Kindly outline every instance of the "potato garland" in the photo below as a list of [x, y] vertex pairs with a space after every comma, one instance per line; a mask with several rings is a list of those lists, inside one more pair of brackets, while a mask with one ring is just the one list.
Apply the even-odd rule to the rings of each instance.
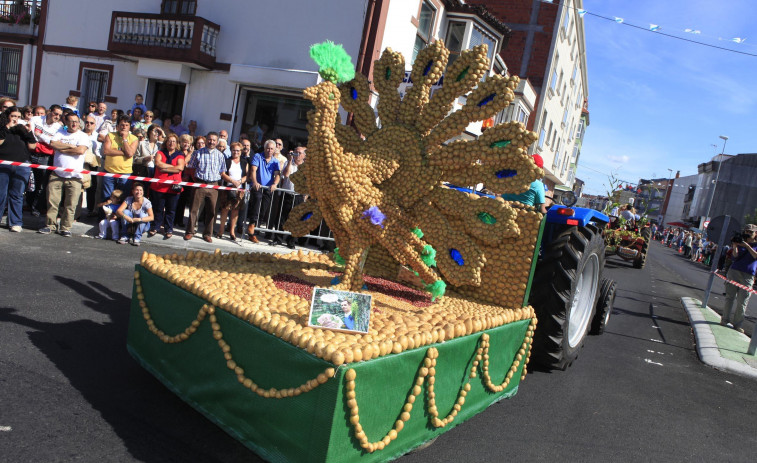
[[362, 135], [367, 137], [377, 130], [376, 121], [376, 116], [372, 107], [368, 104], [370, 93], [370, 85], [366, 76], [360, 74], [356, 74], [354, 79], [344, 83], [339, 86], [340, 94], [342, 95], [341, 102], [343, 107], [349, 112], [353, 114], [355, 126]]
[[213, 306], [226, 311], [281, 339], [337, 366], [342, 364], [371, 359], [452, 339], [517, 321], [534, 318], [535, 314], [530, 306], [507, 309], [497, 305], [473, 301], [453, 291], [445, 297], [426, 307], [420, 308], [382, 293], [368, 291], [373, 297], [374, 309], [369, 333], [364, 335], [338, 332], [308, 326], [309, 305], [310, 301], [278, 289], [273, 279], [273, 275], [285, 273], [319, 286], [328, 286], [334, 272], [340, 270], [326, 254], [295, 252], [283, 255], [255, 254], [226, 254], [189, 251], [186, 256], [175, 254], [160, 256], [144, 252], [141, 264], [146, 270], [203, 299]]
[[349, 411], [349, 422], [353, 430], [353, 434], [363, 449], [370, 453], [383, 449], [393, 441], [404, 428], [405, 423], [409, 421], [418, 396], [422, 393], [424, 384], [426, 384], [426, 411], [429, 417], [429, 423], [436, 428], [442, 428], [452, 423], [465, 404], [467, 394], [471, 389], [470, 381], [478, 375], [477, 371], [481, 369], [481, 380], [485, 388], [493, 393], [499, 393], [506, 389], [521, 363], [523, 363], [521, 380], [525, 379], [527, 372], [526, 366], [530, 358], [531, 346], [536, 323], [533, 319], [527, 331], [525, 338], [510, 367], [503, 382], [497, 385], [492, 382], [489, 371], [489, 334], [481, 333], [473, 362], [466, 381], [458, 391], [455, 403], [449, 413], [443, 418], [439, 418], [439, 412], [436, 405], [434, 388], [437, 362], [439, 355], [438, 348], [430, 347], [418, 368], [415, 381], [393, 426], [382, 439], [371, 442], [361, 425], [356, 392], [356, 371], [350, 367], [345, 374], [344, 380], [345, 397]]
[[374, 62], [373, 81], [375, 88], [381, 96], [378, 101], [377, 108], [381, 125], [396, 122], [398, 116], [401, 103], [401, 97], [397, 89], [404, 79], [405, 65], [405, 60], [401, 53], [395, 52], [390, 48], [386, 48], [379, 59]]
[[[404, 57], [388, 48], [374, 64], [373, 82], [379, 94], [378, 112], [382, 127], [376, 128], [375, 115], [368, 104], [370, 89], [366, 76], [349, 77], [338, 89], [329, 79], [340, 81], [339, 75], [321, 65], [325, 81], [304, 91], [316, 108], [309, 114], [309, 161], [297, 172], [316, 203], [304, 203], [294, 208], [285, 227], [300, 237], [316, 226], [316, 207], [332, 230], [345, 262], [344, 275], [338, 287], [358, 291], [362, 286], [363, 262], [369, 262], [373, 271], [392, 279], [402, 266], [410, 267], [434, 296], [442, 295], [448, 283], [462, 288], [469, 297], [480, 301], [517, 300], [529, 277], [521, 272], [516, 285], [497, 285], [511, 292], [505, 297], [492, 297], [481, 272], [495, 274], [502, 269], [485, 269], [490, 266], [532, 260], [531, 245], [539, 228], [537, 221], [515, 219], [516, 214], [505, 202], [486, 201], [443, 189], [443, 182], [469, 186], [483, 181], [489, 189], [498, 193], [521, 193], [544, 174], [528, 154], [528, 148], [538, 137], [516, 121], [490, 128], [475, 141], [458, 140], [445, 147], [442, 143], [460, 135], [469, 123], [493, 116], [512, 102], [519, 78], [494, 75], [481, 82], [490, 67], [485, 44], [465, 51], [447, 68], [449, 53], [440, 39], [420, 51], [411, 70], [412, 83], [403, 99], [397, 90], [404, 76]], [[354, 122], [365, 139], [361, 139], [353, 128], [342, 125], [337, 112], [339, 103], [354, 114]], [[435, 249], [437, 261], [423, 258], [429, 244]], [[461, 96], [466, 100], [461, 110], [448, 113]], [[410, 230], [420, 226], [426, 234], [424, 238], [413, 237]], [[379, 259], [370, 258], [375, 251], [383, 254]], [[438, 84], [433, 97], [429, 98], [431, 87]]]
[[449, 53], [442, 40], [437, 40], [418, 52], [410, 77], [413, 83], [408, 89], [406, 94], [401, 103], [399, 115], [399, 122], [408, 125], [415, 125], [424, 108], [429, 103], [429, 95], [431, 86], [438, 82], [444, 73], [448, 61]]
[[478, 84], [488, 71], [489, 67], [489, 61], [487, 55], [488, 45], [484, 44], [462, 51], [458, 58], [450, 65], [445, 73], [445, 81], [443, 86], [435, 92], [430, 101], [423, 110], [423, 114], [415, 123], [418, 131], [425, 136], [435, 126], [450, 113], [458, 96], [466, 94]]
[[260, 396], [266, 398], [274, 398], [278, 399], [292, 397], [308, 392], [334, 377], [336, 369], [329, 367], [316, 377], [295, 388], [279, 389], [273, 388], [265, 389], [260, 387], [251, 379], [244, 374], [244, 370], [232, 359], [231, 348], [223, 339], [223, 335], [215, 313], [215, 307], [205, 303], [199, 311], [196, 319], [180, 334], [173, 336], [166, 335], [162, 330], [158, 329], [151, 317], [149, 309], [144, 299], [144, 294], [140, 279], [140, 275], [138, 271], [134, 273], [137, 297], [149, 330], [165, 343], [177, 343], [187, 340], [197, 329], [207, 315], [209, 320], [214, 338], [218, 343], [223, 353], [227, 367], [235, 373], [239, 382]]

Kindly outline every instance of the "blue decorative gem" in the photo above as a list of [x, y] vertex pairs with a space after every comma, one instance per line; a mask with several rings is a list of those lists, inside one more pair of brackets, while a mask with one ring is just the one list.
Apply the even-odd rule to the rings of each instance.
[[517, 171], [516, 170], [508, 169], [502, 169], [504, 170], [497, 171], [495, 174], [497, 178], [508, 178], [513, 177], [517, 175]]
[[353, 100], [357, 100], [358, 96], [358, 94], [357, 90], [353, 87], [350, 88], [350, 93], [351, 97]]
[[433, 63], [432, 59], [431, 61], [429, 61], [424, 69], [423, 75], [425, 76], [429, 73]]
[[464, 264], [464, 260], [461, 253], [456, 249], [453, 248], [449, 250], [450, 256], [455, 262], [458, 266], [463, 266]]
[[336, 285], [340, 283], [340, 277], [336, 276], [330, 281], [331, 285]]
[[313, 216], [313, 213], [311, 212], [307, 212], [302, 216], [300, 220], [303, 221], [305, 221], [309, 219]]
[[480, 107], [484, 106], [492, 101], [496, 95], [496, 93], [493, 93], [488, 96], [480, 101], [477, 105]]

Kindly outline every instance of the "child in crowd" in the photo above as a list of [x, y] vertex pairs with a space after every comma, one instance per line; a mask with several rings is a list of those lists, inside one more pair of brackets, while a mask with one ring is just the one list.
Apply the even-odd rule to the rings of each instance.
[[145, 114], [148, 110], [144, 104], [144, 99], [142, 94], [136, 94], [135, 98], [135, 102], [131, 109], [131, 113], [133, 114], [135, 109], [137, 108], [141, 109], [141, 114]]
[[97, 205], [97, 207], [101, 207], [105, 212], [106, 217], [99, 222], [99, 235], [96, 236], [96, 239], [106, 239], [108, 229], [111, 229], [111, 239], [116, 241], [119, 237], [119, 226], [120, 222], [116, 214], [116, 212], [120, 206], [123, 200], [123, 192], [117, 188], [112, 193], [109, 199]]

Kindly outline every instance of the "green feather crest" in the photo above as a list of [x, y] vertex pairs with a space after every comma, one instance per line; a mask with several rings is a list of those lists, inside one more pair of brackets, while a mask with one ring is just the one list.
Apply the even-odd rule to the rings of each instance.
[[432, 297], [432, 302], [438, 297], [442, 297], [446, 290], [446, 284], [443, 280], [438, 280], [432, 284], [425, 286], [426, 291], [430, 292]]
[[316, 44], [310, 46], [310, 56], [319, 66], [319, 73], [324, 80], [328, 80], [334, 83], [339, 83], [348, 81], [354, 78], [355, 72], [351, 59], [342, 46], [334, 44], [331, 40]]

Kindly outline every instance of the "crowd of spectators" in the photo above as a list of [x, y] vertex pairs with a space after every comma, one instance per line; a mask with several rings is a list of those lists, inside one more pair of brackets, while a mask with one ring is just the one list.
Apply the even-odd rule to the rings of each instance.
[[[293, 249], [295, 240], [281, 228], [292, 207], [307, 199], [295, 193], [295, 187], [289, 178], [305, 160], [307, 150], [303, 145], [287, 150], [282, 139], [252, 140], [245, 134], [232, 143], [226, 129], [199, 135], [196, 120], [184, 126], [181, 114], [175, 114], [160, 121], [160, 111], [146, 109], [142, 95], [137, 95], [130, 110], [109, 109], [106, 103], [92, 101], [80, 115], [78, 97], [69, 96], [63, 105], [18, 107], [12, 99], [0, 99], [0, 159], [73, 169], [73, 172], [52, 171], [19, 166], [0, 165], [0, 213], [8, 210], [8, 225], [11, 232], [22, 232], [24, 209], [36, 217], [45, 216], [45, 224], [37, 232], [70, 237], [72, 224], [81, 213], [100, 220], [97, 238], [140, 246], [144, 234], [150, 237], [160, 233], [167, 240], [173, 236], [175, 226], [185, 227], [184, 240], [192, 240], [201, 226], [201, 238], [208, 242], [224, 237], [227, 230], [230, 239], [237, 240], [238, 231], [247, 231], [249, 241], [260, 242], [261, 230], [272, 245], [284, 244]], [[135, 182], [129, 179], [81, 174], [82, 169], [176, 182], [180, 181], [232, 187], [236, 190], [186, 187], [169, 183]]]

